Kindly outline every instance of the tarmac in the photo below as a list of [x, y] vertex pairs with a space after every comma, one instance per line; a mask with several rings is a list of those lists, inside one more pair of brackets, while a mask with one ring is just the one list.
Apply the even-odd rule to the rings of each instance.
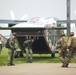
[[0, 75], [76, 75], [76, 63], [70, 63], [68, 68], [62, 68], [61, 65], [63, 64], [59, 63], [26, 63], [24, 64], [17, 64], [14, 66], [0, 66]]

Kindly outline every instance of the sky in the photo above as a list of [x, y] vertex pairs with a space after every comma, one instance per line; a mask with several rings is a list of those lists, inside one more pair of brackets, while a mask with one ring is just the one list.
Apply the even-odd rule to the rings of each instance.
[[[29, 19], [33, 17], [55, 17], [61, 20], [65, 20], [64, 19], [66, 20], [66, 1], [68, 0], [0, 0], [0, 19], [10, 19], [11, 20], [12, 19], [10, 13], [10, 12], [12, 9], [15, 15], [15, 19], [19, 20], [20, 18], [26, 14], [27, 15], [27, 19]], [[75, 11], [76, 9], [76, 0], [71, 0], [71, 19], [76, 19]], [[0, 31], [0, 33], [7, 34], [2, 31]]]

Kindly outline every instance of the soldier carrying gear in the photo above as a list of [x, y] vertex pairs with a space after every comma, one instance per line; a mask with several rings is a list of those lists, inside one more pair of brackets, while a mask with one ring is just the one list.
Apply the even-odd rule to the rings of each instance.
[[14, 53], [15, 47], [15, 38], [17, 38], [13, 35], [11, 35], [11, 37], [9, 39], [9, 44], [10, 48], [8, 48], [8, 64], [6, 65], [10, 66], [14, 65], [13, 62]]
[[26, 55], [26, 63], [32, 63], [32, 58], [33, 60], [32, 56], [33, 54], [32, 49], [32, 45], [34, 41], [34, 38], [29, 38], [25, 40], [23, 46], [25, 47]]
[[68, 53], [68, 57], [66, 65], [66, 67], [68, 67], [68, 63], [69, 64], [71, 59], [74, 55], [76, 52], [76, 37], [74, 37], [74, 32], [70, 32], [70, 37], [67, 44], [68, 50], [67, 49]]
[[68, 36], [67, 38], [63, 32], [61, 35], [61, 37], [57, 42], [56, 44], [61, 47], [59, 48], [58, 46], [59, 50], [59, 57], [62, 63], [63, 63], [62, 66], [63, 67], [65, 67], [65, 61], [66, 63], [65, 59], [66, 55], [67, 50], [66, 52], [67, 48], [67, 46]]

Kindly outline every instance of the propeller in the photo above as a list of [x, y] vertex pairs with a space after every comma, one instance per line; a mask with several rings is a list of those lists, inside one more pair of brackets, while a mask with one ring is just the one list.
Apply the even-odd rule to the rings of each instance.
[[[12, 9], [10, 12], [10, 13], [13, 20], [17, 20], [16, 19], [15, 15]], [[26, 14], [19, 19], [21, 20], [25, 20], [27, 18], [27, 14]]]
[[10, 13], [13, 20], [15, 20], [15, 15], [12, 9], [10, 12]]
[[20, 20], [25, 20], [27, 17], [26, 13], [25, 15], [20, 18]]

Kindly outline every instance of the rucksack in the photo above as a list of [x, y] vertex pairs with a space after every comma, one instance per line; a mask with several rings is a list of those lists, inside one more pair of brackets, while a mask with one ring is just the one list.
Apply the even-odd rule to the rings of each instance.
[[14, 58], [24, 57], [23, 56], [23, 55], [22, 51], [18, 51], [14, 50]]
[[69, 37], [65, 36], [66, 37], [62, 37], [62, 40], [61, 45], [63, 48], [67, 48], [67, 43], [69, 39]]
[[5, 45], [6, 48], [10, 48], [9, 41], [9, 39], [7, 39], [7, 41]]
[[74, 48], [76, 48], [76, 37], [73, 37], [71, 42], [71, 46]]

